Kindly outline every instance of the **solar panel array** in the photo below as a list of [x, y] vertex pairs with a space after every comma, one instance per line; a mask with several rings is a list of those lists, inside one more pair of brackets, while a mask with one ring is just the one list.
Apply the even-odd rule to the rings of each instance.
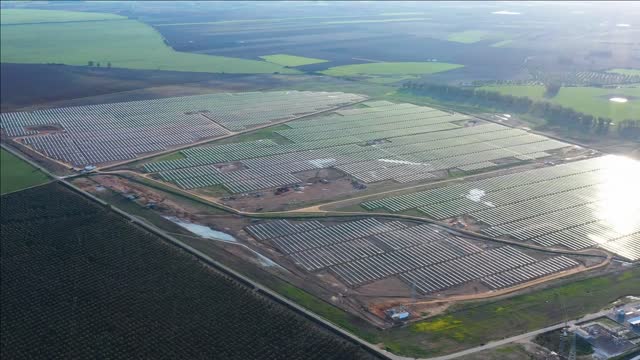
[[492, 236], [508, 236], [524, 241], [531, 241], [544, 246], [561, 246], [574, 250], [598, 246], [632, 260], [640, 260], [640, 192], [637, 185], [640, 178], [640, 162], [617, 156], [606, 156], [511, 174], [366, 202], [361, 205], [369, 210], [384, 209], [395, 212], [416, 209], [436, 219], [442, 220], [467, 214], [488, 227], [483, 231]]
[[310, 272], [326, 270], [334, 274], [346, 284], [353, 287], [395, 276], [422, 293], [429, 294], [475, 281], [483, 282], [491, 290], [516, 285], [577, 266], [578, 262], [564, 256], [548, 257], [540, 261], [510, 246], [504, 246], [486, 249], [475, 241], [453, 236], [428, 224], [410, 226], [397, 221], [381, 222], [372, 218], [326, 225], [316, 221], [292, 223], [284, 219], [247, 226], [245, 230], [259, 240], [270, 244], [288, 256], [301, 267]]
[[[210, 138], [214, 138], [251, 127], [281, 120], [286, 120], [363, 100], [364, 96], [334, 92], [277, 91], [273, 92], [260, 92], [212, 94], [61, 108], [28, 112], [2, 113], [0, 117], [0, 126], [9, 137], [23, 137], [23, 142], [46, 156], [77, 166], [110, 162], [135, 158], [143, 154], [160, 151]], [[38, 127], [47, 127], [49, 132], [39, 132]]]
[[[567, 147], [568, 144], [497, 124], [478, 124], [466, 127], [459, 124], [471, 119], [466, 115], [453, 114], [428, 107], [379, 101], [366, 103], [367, 108], [339, 110], [330, 115], [307, 120], [297, 120], [287, 123], [288, 129], [276, 131], [293, 143], [279, 145], [270, 141], [240, 143], [234, 149], [223, 146], [210, 146], [182, 151], [185, 158], [145, 164], [145, 171], [158, 173], [163, 180], [173, 182], [185, 189], [221, 185], [234, 193], [302, 182], [293, 176], [298, 172], [331, 167], [338, 169], [365, 183], [388, 181], [404, 183], [434, 178], [437, 171], [456, 168], [471, 171], [498, 166], [492, 161], [509, 158], [519, 162], [550, 155], [545, 152]], [[214, 163], [241, 162], [245, 168], [221, 175]], [[242, 186], [232, 185], [243, 180]]]

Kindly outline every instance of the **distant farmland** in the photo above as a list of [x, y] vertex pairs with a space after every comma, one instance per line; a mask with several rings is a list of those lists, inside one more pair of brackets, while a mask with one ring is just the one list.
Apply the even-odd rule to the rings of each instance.
[[295, 359], [372, 359], [372, 355], [324, 330], [280, 305], [204, 266], [198, 260], [166, 244], [159, 238], [131, 225], [118, 215], [71, 192], [60, 185], [53, 184], [1, 197], [2, 260], [1, 319], [2, 343], [0, 355], [4, 358], [92, 358], [104, 356], [113, 359], [150, 358]]
[[[545, 89], [542, 85], [505, 85], [503, 86], [487, 86], [480, 88], [483, 90], [496, 91], [502, 94], [509, 94], [515, 96], [525, 96], [535, 100], [545, 100], [563, 106], [571, 108], [577, 111], [595, 116], [608, 117], [615, 121], [619, 121], [627, 119], [636, 119], [640, 118], [640, 87], [603, 88], [589, 87], [562, 87], [557, 95], [551, 98], [544, 98]], [[616, 103], [609, 100], [610, 97], [618, 97], [620, 96], [628, 98], [628, 102], [624, 103]]]
[[466, 43], [464, 44], [469, 44], [485, 40], [490, 38], [491, 33], [487, 31], [477, 30], [469, 30], [466, 31], [454, 33], [448, 36], [447, 40], [455, 42]]
[[27, 10], [17, 9], [3, 9], [0, 15], [0, 21], [3, 25], [52, 22], [90, 21], [103, 20], [126, 20], [127, 18], [120, 15], [101, 13], [65, 11], [49, 10], [41, 10], [31, 9]]
[[321, 72], [327, 75], [336, 76], [371, 75], [413, 75], [430, 74], [447, 71], [463, 67], [463, 65], [437, 62], [380, 62], [378, 63], [373, 63], [349, 65], [339, 66], [330, 68]]
[[312, 58], [291, 55], [283, 54], [276, 54], [272, 55], [260, 56], [264, 60], [272, 63], [284, 66], [289, 66], [293, 67], [298, 66], [313, 64], [327, 62], [327, 60]]
[[[29, 10], [16, 11], [5, 14], [3, 9], [3, 25], [0, 38], [2, 49], [0, 58], [1, 62], [24, 63], [59, 63], [71, 65], [87, 65], [91, 62], [94, 66], [160, 70], [226, 73], [296, 73], [297, 71], [268, 62], [235, 58], [176, 52], [164, 43], [163, 37], [152, 28], [135, 20], [107, 21], [83, 21], [59, 23], [42, 23], [55, 16], [55, 11], [47, 12], [43, 14], [39, 11], [33, 13]], [[58, 15], [58, 19], [83, 17], [72, 12], [65, 12]], [[4, 22], [19, 22], [30, 21], [37, 24], [12, 25], [4, 26]]]
[[616, 69], [612, 69], [607, 72], [614, 73], [625, 75], [636, 76], [640, 76], [640, 69], [623, 69], [620, 68]]

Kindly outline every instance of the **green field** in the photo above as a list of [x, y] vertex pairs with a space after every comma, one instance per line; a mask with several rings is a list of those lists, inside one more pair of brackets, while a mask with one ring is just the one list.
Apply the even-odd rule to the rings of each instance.
[[[377, 332], [367, 325], [362, 324], [346, 312], [339, 310], [292, 286], [278, 287], [277, 291], [334, 323], [371, 342], [384, 344], [385, 348], [397, 355], [416, 357], [426, 357], [447, 354], [494, 340], [523, 333], [561, 322], [565, 315], [570, 319], [598, 311], [619, 298], [640, 292], [640, 282], [636, 281], [640, 276], [640, 268], [635, 267], [622, 273], [604, 275], [505, 299], [485, 302], [460, 304], [448, 314], [438, 316], [403, 327]], [[495, 358], [514, 359], [518, 357], [505, 356]]]
[[447, 71], [463, 67], [463, 65], [437, 62], [382, 62], [378, 63], [372, 63], [348, 65], [338, 66], [322, 71], [323, 74], [334, 76], [372, 75], [414, 75], [429, 74]]
[[46, 175], [26, 162], [5, 150], [1, 148], [0, 153], [0, 194], [16, 191], [25, 188], [45, 183], [49, 179]]
[[624, 75], [635, 76], [640, 76], [640, 69], [630, 69], [616, 68], [608, 71], [607, 72], [611, 73], [615, 73]]
[[[636, 119], [640, 118], [640, 87], [632, 87], [612, 89], [606, 88], [584, 87], [565, 87], [561, 88], [558, 94], [552, 98], [546, 99], [544, 96], [545, 90], [544, 86], [539, 86], [535, 85], [531, 86], [508, 85], [504, 86], [489, 86], [481, 87], [480, 89], [518, 96], [525, 96], [535, 100], [545, 100], [556, 104], [574, 109], [574, 110], [595, 116], [608, 117], [616, 121], [620, 121], [626, 119]], [[617, 103], [609, 101], [609, 98], [615, 96], [625, 96], [629, 98], [628, 103]]]
[[504, 40], [495, 43], [489, 46], [494, 47], [504, 47], [513, 43], [513, 40]]
[[480, 41], [490, 39], [491, 33], [487, 31], [479, 30], [469, 30], [467, 31], [457, 32], [450, 34], [447, 38], [448, 41], [457, 42], [467, 44], [475, 43]]
[[423, 12], [387, 12], [385, 13], [381, 13], [378, 15], [383, 16], [403, 16], [420, 15], [424, 15], [427, 13]]
[[520, 85], [499, 85], [495, 86], [491, 85], [489, 86], [485, 86], [478, 88], [481, 90], [491, 91], [495, 91], [504, 94], [508, 94], [513, 96], [522, 97], [528, 97], [535, 100], [543, 100], [545, 92], [545, 87], [541, 85], [530, 85], [526, 86]]
[[127, 18], [119, 15], [102, 13], [65, 11], [49, 10], [40, 10], [30, 9], [26, 10], [22, 9], [3, 9], [0, 13], [0, 24], [5, 25], [29, 23], [60, 22], [83, 21], [108, 20], [122, 20]]
[[356, 24], [377, 23], [400, 22], [411, 22], [431, 20], [428, 18], [402, 18], [398, 19], [396, 18], [394, 19], [382, 19], [360, 20], [353, 20], [335, 21], [331, 21], [323, 22], [323, 24], [331, 25], [338, 24]]
[[395, 75], [397, 76], [380, 76], [370, 77], [365, 80], [365, 81], [376, 84], [392, 84], [401, 81], [410, 80], [414, 80], [418, 77], [409, 75], [403, 76]]
[[321, 63], [327, 62], [328, 60], [298, 56], [283, 54], [276, 54], [272, 55], [261, 56], [259, 57], [268, 62], [284, 66], [292, 67], [312, 64]]
[[[25, 63], [59, 63], [71, 65], [87, 65], [89, 61], [106, 66], [109, 62], [112, 67], [139, 69], [224, 73], [297, 73], [297, 70], [285, 68], [276, 64], [262, 61], [177, 52], [165, 45], [162, 37], [153, 28], [135, 20], [97, 21], [17, 25], [3, 27], [0, 36], [1, 51], [0, 62]], [[11, 21], [11, 12], [7, 18]]]
[[[396, 354], [408, 356], [431, 356], [449, 353], [493, 340], [531, 331], [563, 321], [565, 315], [570, 319], [598, 311], [620, 297], [640, 293], [640, 268], [636, 267], [619, 274], [612, 274], [579, 281], [507, 299], [482, 303], [475, 305], [471, 303], [461, 305], [451, 313], [386, 332], [381, 340]], [[561, 301], [566, 309], [562, 310]]]

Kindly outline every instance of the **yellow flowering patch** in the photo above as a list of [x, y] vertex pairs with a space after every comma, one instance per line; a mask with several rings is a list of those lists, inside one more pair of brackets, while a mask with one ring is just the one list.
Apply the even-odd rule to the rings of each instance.
[[429, 321], [420, 322], [413, 325], [412, 330], [420, 332], [441, 332], [447, 330], [453, 329], [462, 325], [462, 321], [453, 319], [450, 315], [445, 317], [441, 317], [435, 320]]

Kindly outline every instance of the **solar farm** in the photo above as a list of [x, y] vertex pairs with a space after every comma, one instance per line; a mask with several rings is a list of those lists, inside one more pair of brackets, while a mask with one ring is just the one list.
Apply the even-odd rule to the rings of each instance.
[[640, 162], [615, 155], [599, 157], [500, 176], [365, 202], [361, 204], [366, 210], [398, 212], [415, 209], [432, 218], [439, 220], [468, 216], [483, 226], [482, 232], [493, 237], [507, 237], [544, 246], [559, 247], [576, 250], [597, 246], [631, 260], [640, 260], [640, 194], [637, 181], [640, 177]]
[[396, 221], [383, 222], [373, 218], [365, 218], [336, 224], [326, 225], [318, 221], [295, 223], [285, 220], [276, 220], [248, 226], [244, 229], [257, 240], [274, 248], [288, 257], [299, 267], [309, 272], [329, 272], [349, 287], [356, 288], [378, 281], [394, 277], [422, 294], [427, 295], [461, 287], [471, 283], [482, 287], [487, 291], [508, 288], [581, 266], [580, 262], [564, 255], [530, 254], [511, 246], [490, 246], [486, 243], [452, 235], [444, 230], [428, 224], [415, 225]]
[[[327, 115], [286, 122], [286, 128], [275, 131], [278, 136], [287, 139], [290, 143], [280, 144], [268, 139], [246, 142], [206, 146], [182, 150], [184, 158], [146, 163], [144, 171], [155, 174], [162, 180], [173, 183], [184, 189], [196, 189], [219, 185], [232, 193], [243, 193], [269, 188], [303, 183], [304, 179], [296, 177], [296, 173], [317, 169], [336, 169], [357, 181], [369, 184], [387, 181], [400, 184], [446, 177], [449, 170], [477, 172], [507, 164], [515, 164], [551, 156], [554, 152], [571, 147], [569, 144], [525, 131], [482, 121], [464, 115], [406, 103], [397, 104], [386, 101], [368, 101], [363, 107], [337, 110]], [[221, 166], [233, 163], [238, 165], [234, 171], [220, 171]]]
[[269, 92], [226, 93], [189, 96], [95, 105], [79, 106], [25, 112], [5, 113], [0, 114], [0, 125], [5, 135], [30, 147], [48, 157], [78, 167], [132, 159], [140, 156], [226, 135], [278, 121], [288, 120], [364, 100], [364, 96], [334, 92], [275, 91]]

